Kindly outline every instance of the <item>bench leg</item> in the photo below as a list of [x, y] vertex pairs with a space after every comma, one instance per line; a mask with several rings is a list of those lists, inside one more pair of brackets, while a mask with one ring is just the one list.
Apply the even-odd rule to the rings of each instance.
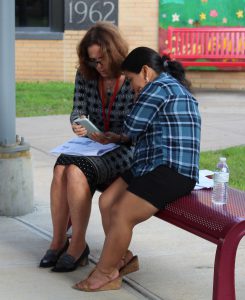
[[235, 262], [237, 249], [240, 241], [245, 234], [245, 221], [242, 221], [233, 227], [227, 235], [224, 240], [222, 238], [218, 243], [216, 252], [214, 268], [213, 291], [213, 300], [236, 300], [235, 291]]

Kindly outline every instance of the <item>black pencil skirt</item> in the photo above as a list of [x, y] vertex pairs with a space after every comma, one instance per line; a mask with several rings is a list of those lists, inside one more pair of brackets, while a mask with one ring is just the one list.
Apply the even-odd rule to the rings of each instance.
[[160, 165], [152, 171], [139, 177], [135, 177], [130, 170], [125, 171], [121, 176], [124, 181], [128, 184], [127, 190], [151, 203], [154, 206], [160, 210], [164, 209], [166, 205], [174, 201], [180, 197], [189, 194], [193, 189], [196, 183], [195, 180], [183, 175], [168, 167]]

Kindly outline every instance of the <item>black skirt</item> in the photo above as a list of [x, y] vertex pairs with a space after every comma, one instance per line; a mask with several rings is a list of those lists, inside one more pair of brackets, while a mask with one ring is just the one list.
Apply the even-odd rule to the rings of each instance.
[[55, 168], [58, 165], [68, 165], [72, 164], [77, 166], [84, 174], [86, 176], [92, 195], [96, 189], [102, 191], [110, 184], [121, 174], [130, 168], [132, 160], [133, 148], [129, 146], [122, 145], [112, 151], [108, 152], [101, 156], [79, 156], [67, 155], [61, 154], [58, 158], [55, 164]]
[[193, 189], [196, 183], [195, 180], [180, 174], [173, 169], [161, 165], [156, 168], [152, 171], [148, 173], [138, 177], [134, 177], [131, 171], [129, 170], [123, 173], [121, 176], [128, 185], [127, 190], [151, 203], [154, 206], [160, 210], [164, 209], [166, 205], [174, 201], [180, 197], [189, 194]]

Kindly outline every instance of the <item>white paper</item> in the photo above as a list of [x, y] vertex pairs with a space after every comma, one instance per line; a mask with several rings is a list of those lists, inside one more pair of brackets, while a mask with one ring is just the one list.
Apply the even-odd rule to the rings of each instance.
[[207, 170], [199, 170], [199, 183], [196, 183], [195, 190], [207, 188], [213, 188], [213, 179], [208, 178], [207, 176], [213, 175], [213, 171]]
[[102, 155], [119, 147], [119, 146], [113, 143], [108, 144], [104, 145], [85, 137], [77, 137], [70, 140], [69, 140], [63, 144], [58, 146], [50, 151], [52, 154], [57, 155], [62, 153], [63, 154], [73, 155], [78, 156], [102, 156]]

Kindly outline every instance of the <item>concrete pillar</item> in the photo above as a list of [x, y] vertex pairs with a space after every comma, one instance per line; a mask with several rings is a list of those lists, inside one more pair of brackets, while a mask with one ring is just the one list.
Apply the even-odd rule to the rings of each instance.
[[14, 146], [11, 150], [8, 146], [6, 149], [0, 149], [0, 212], [0, 216], [18, 216], [23, 215], [29, 213], [33, 211], [33, 181], [32, 164], [30, 152], [28, 143], [18, 147]]
[[33, 181], [30, 151], [30, 145], [25, 143], [23, 137], [20, 142], [16, 140], [16, 125], [15, 120], [16, 116], [15, 109], [16, 105], [15, 96], [15, 0], [0, 0], [0, 87], [0, 216], [14, 216], [26, 214], [33, 210]]

